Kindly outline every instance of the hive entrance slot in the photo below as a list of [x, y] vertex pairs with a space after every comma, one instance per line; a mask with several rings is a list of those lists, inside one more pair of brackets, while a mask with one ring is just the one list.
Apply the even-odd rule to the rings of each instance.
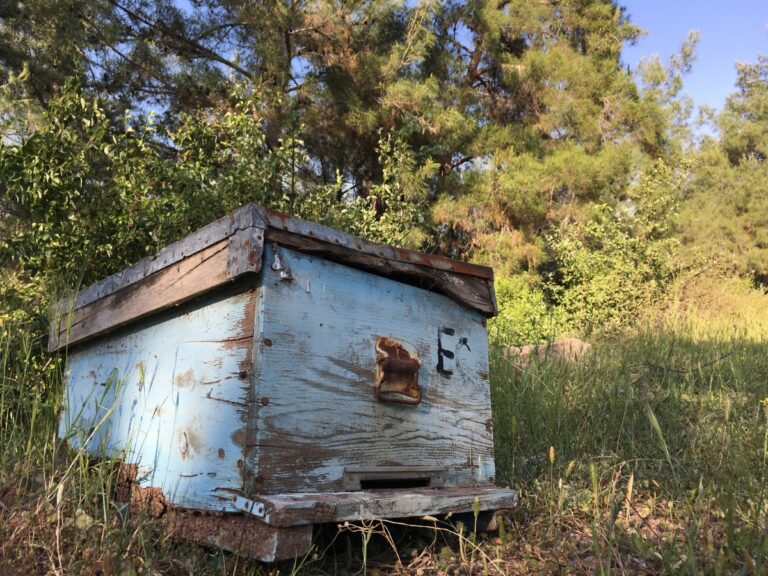
[[396, 489], [403, 489], [427, 487], [431, 486], [431, 477], [423, 477], [421, 478], [390, 478], [370, 479], [360, 480], [359, 485], [361, 490]]
[[429, 488], [444, 487], [444, 468], [424, 467], [394, 466], [390, 467], [354, 468], [344, 469], [344, 489], [350, 491], [396, 489]]

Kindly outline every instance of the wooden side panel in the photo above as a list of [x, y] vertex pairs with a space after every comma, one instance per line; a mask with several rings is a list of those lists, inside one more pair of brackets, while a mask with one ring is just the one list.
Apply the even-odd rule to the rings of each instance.
[[123, 457], [126, 462], [139, 465], [137, 480], [142, 488], [158, 489], [169, 504], [198, 509], [232, 509], [219, 496], [230, 496], [226, 491], [242, 489], [243, 450], [250, 399], [253, 329], [258, 291], [252, 287], [239, 292], [231, 288], [141, 322], [109, 337], [76, 349], [68, 356], [68, 378], [65, 403], [58, 434], [76, 448], [84, 447], [91, 454]]
[[158, 272], [123, 290], [111, 294], [71, 313], [61, 317], [56, 348], [77, 343], [142, 318], [150, 314], [187, 300], [227, 281], [228, 240], [223, 240], [173, 265]]
[[[439, 467], [445, 470], [443, 479], [446, 487], [490, 482], [494, 474], [486, 332], [482, 314], [462, 307], [446, 297], [289, 249], [266, 247], [263, 271], [263, 316], [257, 348], [258, 366], [246, 467], [250, 477], [246, 485], [246, 493], [342, 491], [344, 472], [362, 468]], [[416, 406], [377, 401], [375, 397], [377, 338], [393, 339], [418, 357], [421, 400]]]
[[[295, 248], [301, 251], [386, 276], [391, 276], [426, 289], [445, 294], [460, 304], [479, 310], [487, 316], [497, 315], [492, 269], [448, 259], [374, 244], [355, 237], [328, 229], [320, 227], [329, 233], [326, 238], [318, 239], [319, 234], [301, 235], [274, 228], [267, 229], [267, 239], [287, 247]], [[390, 252], [412, 254], [428, 264], [417, 264], [407, 261], [387, 257], [383, 255]], [[448, 262], [457, 270], [447, 271], [436, 267], [440, 265], [447, 267]], [[487, 277], [467, 273], [477, 269], [484, 271]], [[334, 238], [334, 235], [339, 236], [341, 240]]]

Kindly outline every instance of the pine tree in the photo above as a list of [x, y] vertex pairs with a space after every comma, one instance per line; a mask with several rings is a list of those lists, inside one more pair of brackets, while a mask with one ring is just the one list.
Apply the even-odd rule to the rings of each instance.
[[[434, 222], [434, 236], [423, 245], [462, 258], [471, 257], [493, 264], [503, 273], [537, 269], [546, 258], [542, 234], [564, 221], [588, 219], [592, 205], [619, 201], [642, 164], [672, 153], [672, 123], [665, 100], [651, 89], [640, 89], [621, 61], [621, 48], [640, 34], [616, 3], [606, 0], [572, 0], [532, 2], [525, 0], [427, 0], [417, 3], [382, 0], [271, 0], [265, 1], [199, 0], [187, 7], [168, 0], [74, 0], [47, 11], [48, 0], [36, 0], [36, 14], [47, 14], [45, 23], [30, 16], [28, 4], [3, 14], [1, 41], [16, 50], [0, 51], [0, 70], [5, 84], [26, 87], [44, 109], [67, 77], [76, 76], [87, 93], [98, 94], [108, 115], [117, 125], [128, 111], [137, 127], [149, 110], [157, 110], [159, 126], [173, 131], [187, 114], [218, 117], [236, 108], [241, 87], [260, 101], [258, 120], [265, 129], [267, 149], [274, 152], [289, 141], [300, 153], [291, 169], [292, 193], [321, 186], [333, 187], [336, 203], [369, 197], [380, 219], [396, 199], [376, 193], [385, 182], [398, 181], [399, 200], [420, 206], [419, 226]], [[408, 160], [392, 169], [380, 152], [393, 141]], [[163, 154], [176, 154], [161, 137], [155, 143]], [[50, 30], [59, 31], [56, 42], [50, 41]]]
[[707, 138], [694, 158], [694, 174], [681, 215], [681, 238], [688, 260], [697, 263], [714, 261], [726, 272], [744, 275], [762, 284], [768, 284], [768, 179], [768, 57], [760, 55], [755, 64], [737, 64], [737, 91], [727, 99], [723, 111], [715, 118], [720, 138]]

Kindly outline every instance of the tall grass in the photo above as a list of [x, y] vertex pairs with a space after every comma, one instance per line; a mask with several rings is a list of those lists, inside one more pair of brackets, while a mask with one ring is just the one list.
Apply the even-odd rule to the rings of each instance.
[[[674, 301], [656, 314], [645, 328], [592, 340], [592, 350], [575, 364], [547, 357], [516, 365], [497, 348], [491, 355], [498, 481], [521, 491], [521, 504], [512, 514], [512, 524], [495, 539], [481, 541], [476, 558], [493, 558], [493, 569], [509, 573], [696, 574], [762, 573], [768, 571], [768, 494], [768, 356], [767, 351], [768, 299], [739, 282], [681, 286]], [[117, 464], [109, 459], [89, 459], [56, 440], [57, 414], [62, 392], [62, 359], [39, 353], [41, 343], [24, 330], [14, 330], [0, 325], [0, 574], [256, 574], [275, 570], [225, 553], [167, 539], [159, 524], [125, 514], [113, 500]], [[462, 570], [460, 538], [431, 557], [422, 551], [408, 563], [392, 560], [389, 572], [401, 572], [417, 565], [421, 571]], [[303, 573], [353, 572], [361, 566], [348, 555], [330, 553], [303, 566]], [[389, 540], [383, 548], [399, 553]], [[434, 548], [435, 536], [425, 542]]]
[[[527, 539], [548, 543], [545, 566], [548, 571], [563, 562], [589, 573], [759, 573], [768, 571], [768, 504], [765, 485], [768, 442], [768, 357], [764, 332], [768, 324], [768, 305], [763, 293], [731, 285], [731, 296], [709, 292], [707, 300], [680, 302], [664, 311], [659, 322], [623, 335], [595, 341], [590, 354], [576, 364], [546, 358], [517, 366], [496, 349], [492, 361], [497, 469], [501, 482], [523, 489], [525, 497], [517, 516]], [[723, 303], [731, 313], [722, 313]]]

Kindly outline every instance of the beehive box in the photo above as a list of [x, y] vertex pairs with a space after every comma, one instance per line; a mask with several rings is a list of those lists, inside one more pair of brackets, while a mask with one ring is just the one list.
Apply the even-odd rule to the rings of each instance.
[[49, 349], [67, 352], [67, 386], [59, 433], [72, 447], [124, 461], [118, 496], [165, 518], [177, 534], [270, 561], [300, 555], [310, 548], [313, 524], [382, 517], [389, 518], [472, 511], [477, 497], [482, 511], [511, 507], [516, 493], [495, 486], [486, 318], [496, 313], [492, 269], [374, 243], [249, 204], [127, 269], [79, 292], [72, 301], [59, 304], [60, 315], [52, 322]]

